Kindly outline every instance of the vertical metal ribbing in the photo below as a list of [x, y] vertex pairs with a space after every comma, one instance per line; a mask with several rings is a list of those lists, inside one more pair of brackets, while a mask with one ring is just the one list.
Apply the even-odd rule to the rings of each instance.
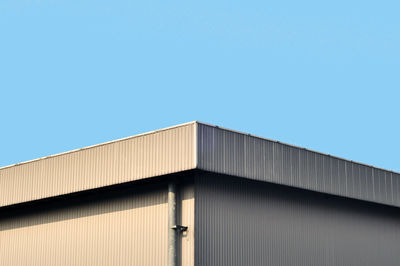
[[177, 230], [175, 230], [177, 216], [176, 211], [177, 196], [177, 192], [176, 183], [172, 180], [168, 185], [168, 266], [177, 266]]

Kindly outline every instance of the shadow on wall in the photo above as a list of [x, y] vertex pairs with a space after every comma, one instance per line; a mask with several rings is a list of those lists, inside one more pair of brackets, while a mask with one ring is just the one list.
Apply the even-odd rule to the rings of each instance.
[[83, 195], [69, 196], [37, 203], [30, 206], [25, 206], [22, 208], [17, 208], [11, 212], [3, 211], [0, 215], [0, 231], [36, 225], [56, 222], [109, 213], [163, 204], [167, 204], [166, 183], [163, 182], [159, 184], [151, 185], [146, 184], [135, 186], [129, 186], [116, 190], [97, 192], [88, 192]]

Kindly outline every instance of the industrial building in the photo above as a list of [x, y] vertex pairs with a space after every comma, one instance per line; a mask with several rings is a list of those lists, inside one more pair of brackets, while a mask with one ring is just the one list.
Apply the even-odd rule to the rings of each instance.
[[239, 132], [199, 122], [192, 122], [176, 126], [18, 164], [0, 168], [0, 266], [105, 265], [178, 266], [335, 265], [400, 265], [400, 174], [382, 169]]

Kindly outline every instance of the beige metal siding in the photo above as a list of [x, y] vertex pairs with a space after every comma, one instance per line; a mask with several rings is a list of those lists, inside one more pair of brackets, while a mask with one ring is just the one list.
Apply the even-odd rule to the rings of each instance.
[[76, 208], [71, 208], [42, 213], [9, 221], [0, 221], [0, 265], [26, 266], [83, 265], [166, 265], [167, 247], [167, 206], [166, 189], [144, 193], [142, 193], [126, 198], [81, 206]]
[[[167, 213], [167, 191], [165, 186], [157, 188], [145, 189], [120, 196], [116, 198], [87, 203], [81, 203], [77, 206], [68, 206], [7, 219], [0, 219], [0, 265], [25, 266], [46, 266], [63, 265], [67, 266], [80, 265], [112, 265], [161, 266], [167, 264], [167, 234], [168, 230]], [[182, 220], [190, 229], [182, 240], [182, 260], [185, 266], [194, 266], [194, 210], [193, 185], [182, 188]]]
[[145, 134], [110, 143], [87, 148], [18, 165], [0, 169], [0, 207], [13, 204], [85, 190], [136, 180], [192, 169], [195, 167], [194, 145], [195, 123], [191, 123]]
[[400, 206], [400, 178], [399, 174], [350, 161], [265, 139], [204, 124], [198, 124], [198, 168], [203, 170], [286, 185], [337, 195], [396, 206]]
[[399, 265], [400, 257], [400, 215], [397, 208], [344, 198], [323, 195], [319, 193], [266, 183], [214, 174], [202, 175], [197, 179], [195, 187], [196, 195], [195, 207], [196, 227], [196, 265], [219, 266], [240, 266], [245, 265], [258, 266], [280, 266], [323, 265], [327, 266], [348, 265], [356, 266]]

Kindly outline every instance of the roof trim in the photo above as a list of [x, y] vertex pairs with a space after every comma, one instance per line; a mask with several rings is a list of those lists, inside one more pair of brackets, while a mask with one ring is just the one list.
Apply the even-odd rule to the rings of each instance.
[[240, 134], [242, 135], [254, 137], [259, 139], [268, 141], [284, 145], [290, 147], [303, 150], [330, 157], [348, 162], [354, 163], [363, 166], [365, 166], [384, 171], [389, 172], [400, 175], [400, 173], [390, 169], [387, 169], [364, 163], [352, 160], [337, 156], [327, 153], [321, 152], [303, 147], [290, 144], [272, 139], [267, 138], [245, 132], [222, 127], [212, 124], [199, 121], [194, 121], [194, 123], [197, 123], [212, 127], [231, 132]]
[[194, 169], [195, 165], [194, 160], [195, 127], [196, 121], [183, 124], [113, 141], [87, 147], [1, 168], [0, 173], [0, 207], [87, 190], [159, 176]]
[[52, 158], [85, 150], [94, 148], [110, 144], [128, 140], [143, 136], [149, 135], [176, 128], [182, 127], [188, 125], [197, 123], [197, 121], [192, 121], [168, 127], [143, 133], [114, 140], [97, 144], [92, 145], [64, 152], [54, 154], [30, 160], [17, 163], [0, 167], [0, 170], [12, 167], [30, 163], [50, 158]]
[[148, 178], [195, 169], [295, 187], [340, 196], [400, 207], [400, 173], [288, 144], [266, 138], [197, 121], [177, 125], [103, 143], [2, 167], [0, 169], [0, 207], [87, 190]]
[[255, 180], [280, 184], [340, 196], [400, 207], [400, 175], [394, 172], [325, 154], [240, 132], [203, 123], [199, 123], [198, 136], [199, 153], [199, 169], [207, 171], [241, 177]]

